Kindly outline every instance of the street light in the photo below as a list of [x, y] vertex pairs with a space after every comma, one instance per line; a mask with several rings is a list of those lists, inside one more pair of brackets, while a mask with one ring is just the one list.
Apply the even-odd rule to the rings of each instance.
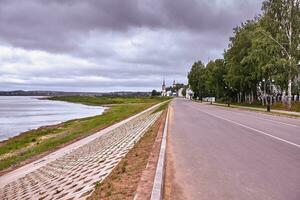
[[262, 80], [264, 84], [264, 88], [263, 97], [263, 103], [264, 105], [266, 98], [265, 100], [266, 96], [266, 81], [264, 77]]
[[[267, 108], [267, 112], [270, 112], [271, 96], [270, 95], [266, 96], [266, 80], [264, 77], [262, 80], [264, 83], [264, 91], [263, 100], [264, 98], [263, 102], [266, 102]], [[271, 92], [271, 82], [270, 84], [270, 94]]]
[[229, 91], [228, 93], [228, 87], [226, 85], [225, 88], [227, 99], [226, 98], [227, 102], [227, 106], [230, 107], [229, 98], [229, 93], [228, 95]]

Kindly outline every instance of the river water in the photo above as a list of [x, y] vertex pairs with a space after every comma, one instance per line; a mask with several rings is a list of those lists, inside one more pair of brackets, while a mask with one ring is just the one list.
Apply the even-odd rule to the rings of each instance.
[[70, 103], [59, 101], [41, 100], [37, 99], [42, 97], [24, 96], [0, 96], [0, 141], [7, 139], [10, 137], [17, 135], [23, 132], [43, 126], [48, 125], [52, 125], [60, 123], [68, 120], [88, 117], [91, 116], [100, 115], [104, 112], [105, 108], [98, 106], [88, 106], [80, 104]]

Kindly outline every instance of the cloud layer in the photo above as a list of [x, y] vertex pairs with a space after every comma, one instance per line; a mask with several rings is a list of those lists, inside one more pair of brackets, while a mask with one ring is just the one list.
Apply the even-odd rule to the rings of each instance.
[[28, 0], [24, 1], [12, 0], [0, 0], [0, 90], [12, 90], [16, 89], [37, 90], [43, 89], [52, 90], [85, 91], [116, 91], [120, 90], [143, 91], [151, 90], [152, 88], [159, 89], [162, 77], [165, 76], [169, 83], [174, 79], [180, 82], [186, 82], [186, 76], [190, 66], [194, 61], [200, 59], [206, 61], [220, 57], [227, 46], [229, 36], [235, 26], [259, 13], [261, 0], [231, 0], [227, 1], [215, 0], [189, 0], [185, 1], [177, 0], [89, 0], [85, 1], [77, 0]]

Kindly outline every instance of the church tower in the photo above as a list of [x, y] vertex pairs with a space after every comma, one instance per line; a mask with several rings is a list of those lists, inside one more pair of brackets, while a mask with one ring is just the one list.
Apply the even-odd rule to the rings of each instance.
[[166, 90], [165, 79], [163, 79], [162, 90], [161, 96], [166, 96]]

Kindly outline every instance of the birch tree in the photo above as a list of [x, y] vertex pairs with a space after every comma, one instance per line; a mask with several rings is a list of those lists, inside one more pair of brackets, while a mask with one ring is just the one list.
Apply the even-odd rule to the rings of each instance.
[[[263, 12], [263, 29], [261, 33], [268, 37], [276, 44], [281, 48], [282, 59], [280, 64], [284, 66], [287, 77], [287, 87], [286, 87], [288, 95], [287, 98], [288, 107], [291, 108], [292, 86], [293, 81], [299, 73], [298, 68], [299, 59], [300, 55], [299, 51], [300, 37], [300, 0], [267, 0], [263, 2], [262, 10]], [[284, 92], [286, 90], [283, 88]]]

